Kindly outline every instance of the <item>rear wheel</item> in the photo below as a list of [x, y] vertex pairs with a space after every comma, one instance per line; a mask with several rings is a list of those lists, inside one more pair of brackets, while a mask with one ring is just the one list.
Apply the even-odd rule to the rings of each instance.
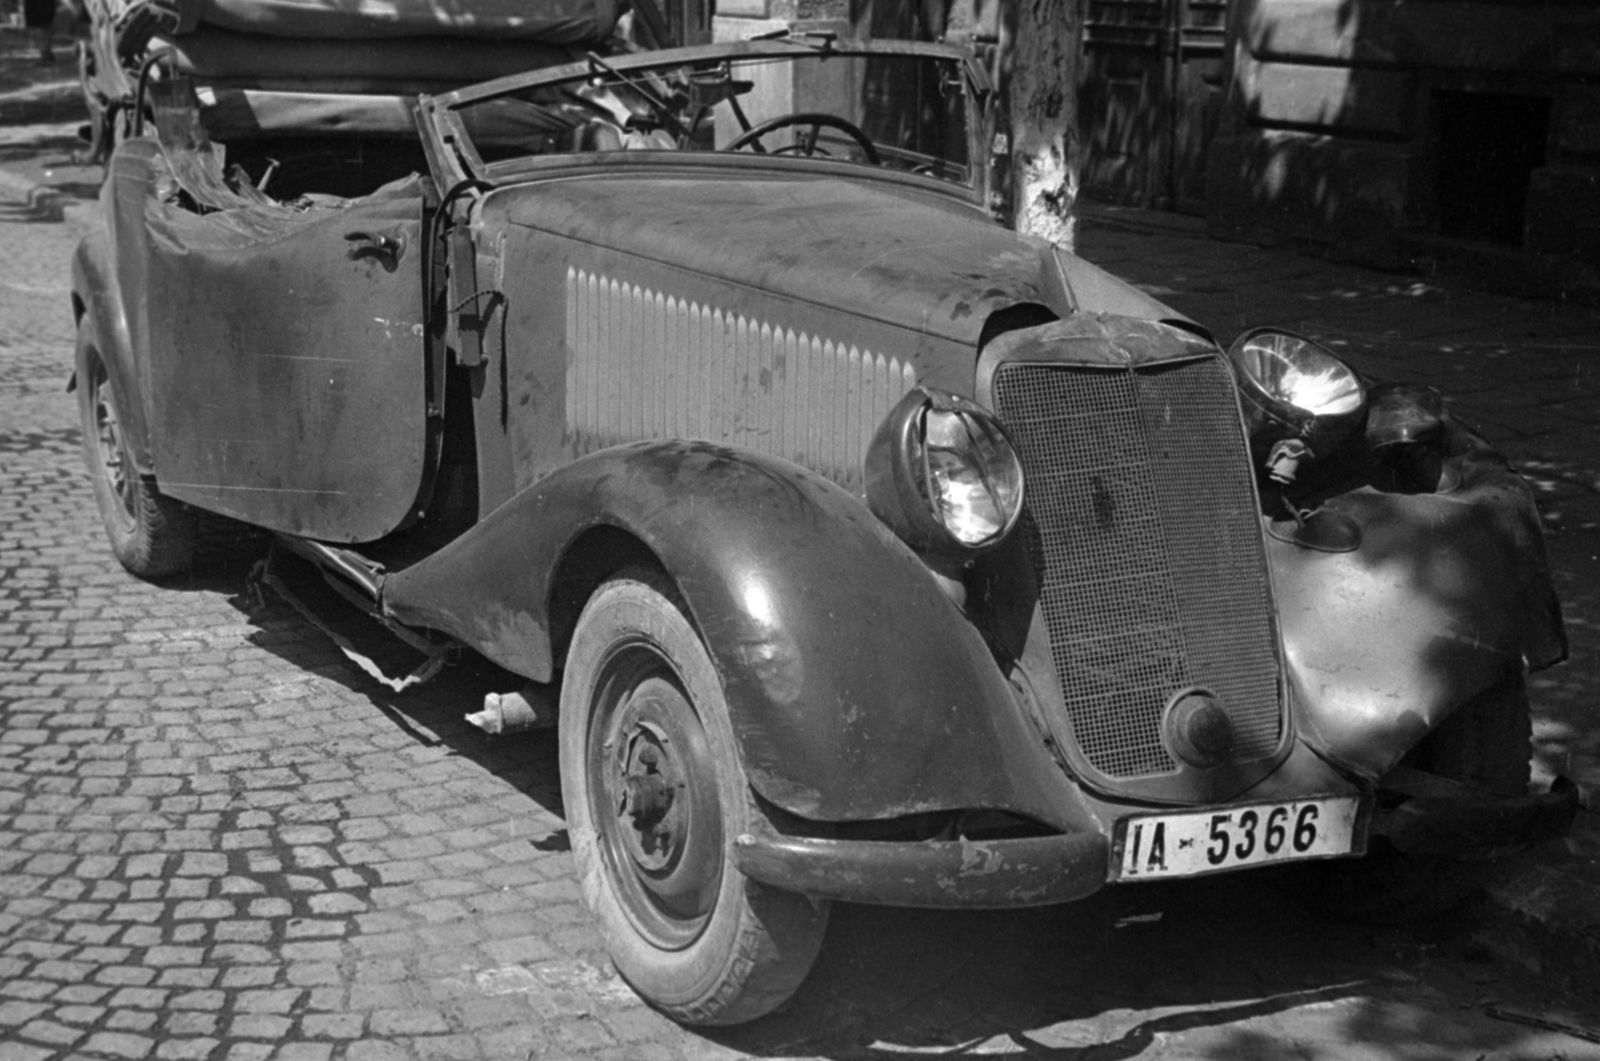
[[76, 353], [77, 390], [84, 450], [100, 515], [115, 556], [126, 569], [140, 577], [155, 578], [185, 570], [193, 560], [197, 536], [195, 513], [181, 503], [159, 493], [154, 478], [138, 473], [123, 426], [121, 396], [117, 394], [99, 353], [81, 326]]
[[588, 602], [576, 627], [563, 680], [560, 727], [562, 785], [570, 836], [585, 894], [619, 972], [647, 1001], [686, 1024], [732, 1024], [754, 1019], [776, 1008], [798, 988], [816, 958], [827, 922], [827, 905], [749, 881], [729, 861], [729, 842], [756, 825], [762, 816], [743, 774], [718, 675], [670, 582], [654, 570], [632, 569], [602, 586]]
[[[1409, 853], [1396, 848], [1384, 837], [1375, 837], [1363, 859], [1326, 862], [1297, 867], [1289, 877], [1297, 898], [1342, 918], [1369, 924], [1401, 924], [1446, 914], [1462, 903], [1478, 886], [1482, 864], [1439, 855]], [[1531, 771], [1531, 723], [1523, 676], [1513, 671], [1464, 706], [1415, 750], [1408, 760], [1419, 769], [1508, 796], [1526, 794]]]

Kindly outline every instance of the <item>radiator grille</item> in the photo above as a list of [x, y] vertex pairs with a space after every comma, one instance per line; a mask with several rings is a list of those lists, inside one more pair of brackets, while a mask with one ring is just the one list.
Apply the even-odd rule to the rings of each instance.
[[1281, 721], [1275, 632], [1257, 511], [1228, 368], [1216, 359], [1130, 371], [1019, 364], [1002, 366], [995, 378], [995, 405], [1018, 447], [1027, 474], [1029, 534], [1040, 579], [1040, 594], [1073, 737], [1090, 765], [1112, 778], [1167, 774], [1177, 769], [1160, 736], [1161, 711], [1174, 691], [1198, 684], [1221, 696], [1235, 724], [1237, 762], [1270, 755], [1279, 741]]

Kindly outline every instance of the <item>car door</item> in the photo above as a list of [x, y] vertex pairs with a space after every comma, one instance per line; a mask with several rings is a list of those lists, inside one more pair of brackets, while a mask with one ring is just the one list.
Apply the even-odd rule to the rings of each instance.
[[331, 541], [370, 541], [397, 529], [415, 511], [428, 468], [421, 192], [303, 210], [273, 204], [201, 214], [155, 199], [146, 202], [149, 375], [155, 465], [163, 492], [201, 507], [281, 532]]

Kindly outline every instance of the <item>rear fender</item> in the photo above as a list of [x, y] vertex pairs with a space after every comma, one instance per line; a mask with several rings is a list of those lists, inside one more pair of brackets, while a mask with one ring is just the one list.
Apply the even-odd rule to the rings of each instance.
[[72, 265], [75, 317], [103, 361], [110, 381], [119, 399], [120, 428], [141, 474], [154, 474], [145, 388], [111, 254], [110, 237], [106, 228], [98, 224], [85, 236], [75, 252]]
[[1314, 552], [1268, 538], [1298, 732], [1326, 758], [1373, 780], [1381, 776], [1459, 707], [1510, 671], [1547, 666], [1565, 657], [1566, 643], [1559, 607], [1552, 587], [1538, 515], [1528, 485], [1487, 445], [1453, 423], [1448, 425], [1447, 489], [1432, 493], [1397, 493], [1365, 487], [1328, 500], [1327, 506], [1351, 515], [1361, 527], [1361, 547], [1346, 553]]
[[563, 556], [587, 530], [614, 526], [645, 545], [675, 581], [722, 678], [746, 772], [757, 791], [780, 807], [805, 817], [833, 821], [877, 819], [930, 811], [983, 807], [1010, 810], [1065, 829], [1085, 820], [1072, 809], [1066, 785], [983, 642], [919, 560], [873, 518], [860, 500], [821, 476], [773, 458], [704, 443], [656, 442], [619, 447], [588, 456], [537, 482], [437, 555], [388, 579], [383, 603], [399, 621], [445, 629], [504, 665], [536, 680], [550, 679], [556, 663], [551, 609]]

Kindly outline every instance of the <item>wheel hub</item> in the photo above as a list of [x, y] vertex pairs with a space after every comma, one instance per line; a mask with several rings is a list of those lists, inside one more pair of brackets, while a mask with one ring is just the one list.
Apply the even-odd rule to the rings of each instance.
[[678, 839], [674, 832], [681, 823], [671, 814], [678, 793], [684, 786], [674, 762], [664, 747], [668, 740], [654, 727], [641, 723], [630, 737], [620, 779], [623, 795], [619, 816], [631, 819], [636, 860], [654, 869], [662, 869], [673, 853]]
[[665, 948], [682, 947], [696, 939], [715, 906], [721, 882], [725, 842], [716, 767], [711, 757], [704, 728], [687, 695], [657, 655], [641, 649], [613, 663], [610, 680], [602, 684], [589, 758], [597, 781], [592, 812], [610, 870], [628, 915], [641, 932]]

